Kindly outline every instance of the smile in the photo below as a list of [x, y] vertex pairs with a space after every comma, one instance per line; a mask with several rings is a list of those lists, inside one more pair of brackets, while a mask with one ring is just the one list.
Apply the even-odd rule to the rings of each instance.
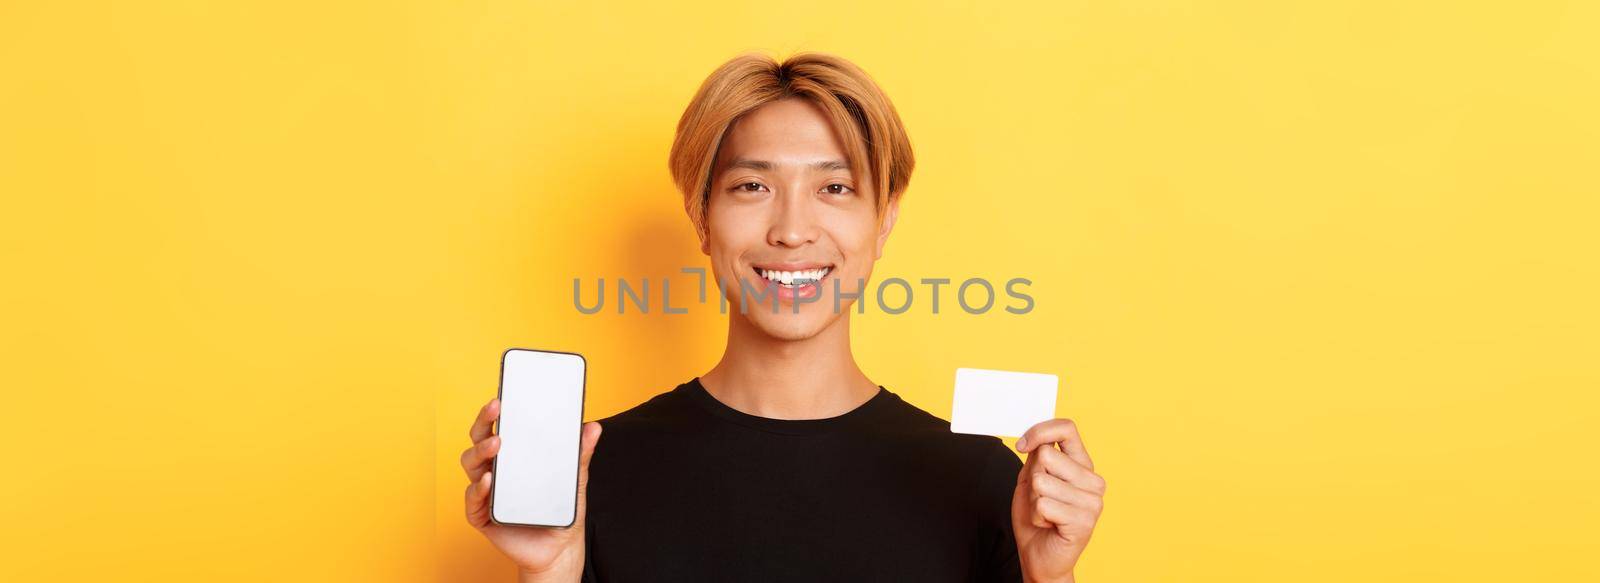
[[826, 277], [834, 267], [830, 265], [793, 270], [784, 270], [753, 267], [754, 271], [762, 278], [779, 286], [787, 288], [796, 288], [817, 283]]

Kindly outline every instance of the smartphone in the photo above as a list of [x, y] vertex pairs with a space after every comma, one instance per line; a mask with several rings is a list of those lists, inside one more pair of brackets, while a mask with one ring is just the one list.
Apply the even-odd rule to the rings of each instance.
[[575, 524], [577, 503], [577, 484], [587, 361], [582, 356], [574, 353], [512, 348], [503, 353], [499, 388], [500, 414], [497, 430], [502, 442], [493, 465], [493, 483], [490, 499], [490, 519], [497, 523], [508, 525], [565, 528]]

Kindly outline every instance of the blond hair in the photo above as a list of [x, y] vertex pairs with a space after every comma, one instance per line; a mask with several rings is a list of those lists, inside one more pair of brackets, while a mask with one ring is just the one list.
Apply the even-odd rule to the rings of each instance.
[[669, 157], [669, 167], [675, 182], [684, 197], [684, 206], [703, 241], [706, 234], [706, 208], [713, 165], [726, 130], [737, 118], [770, 102], [789, 97], [806, 98], [821, 108], [842, 140], [850, 166], [858, 172], [864, 168], [870, 172], [876, 208], [881, 218], [885, 208], [905, 191], [915, 162], [908, 137], [891, 101], [865, 71], [841, 57], [820, 53], [799, 53], [780, 62], [764, 54], [743, 54], [718, 67], [702, 84], [680, 119]]

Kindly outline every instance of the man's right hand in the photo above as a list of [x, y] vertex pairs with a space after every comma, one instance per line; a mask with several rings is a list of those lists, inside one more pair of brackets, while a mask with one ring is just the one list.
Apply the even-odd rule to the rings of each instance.
[[582, 424], [575, 523], [567, 528], [521, 527], [496, 524], [490, 520], [489, 495], [494, 477], [491, 472], [492, 462], [500, 447], [500, 439], [491, 428], [500, 415], [500, 402], [494, 398], [481, 409], [469, 432], [473, 445], [461, 454], [461, 463], [470, 483], [466, 490], [465, 508], [467, 521], [486, 536], [497, 548], [519, 567], [521, 581], [555, 581], [573, 583], [580, 581], [585, 560], [585, 535], [586, 496], [589, 462], [601, 432], [598, 421]]

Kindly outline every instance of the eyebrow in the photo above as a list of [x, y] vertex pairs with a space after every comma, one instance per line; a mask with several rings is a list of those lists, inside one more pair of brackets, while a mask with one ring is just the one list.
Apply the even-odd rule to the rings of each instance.
[[[739, 158], [728, 164], [727, 169], [743, 168], [761, 171], [771, 171], [775, 165], [770, 161]], [[850, 166], [846, 160], [827, 160], [811, 163], [810, 168], [821, 170], [849, 170]]]

